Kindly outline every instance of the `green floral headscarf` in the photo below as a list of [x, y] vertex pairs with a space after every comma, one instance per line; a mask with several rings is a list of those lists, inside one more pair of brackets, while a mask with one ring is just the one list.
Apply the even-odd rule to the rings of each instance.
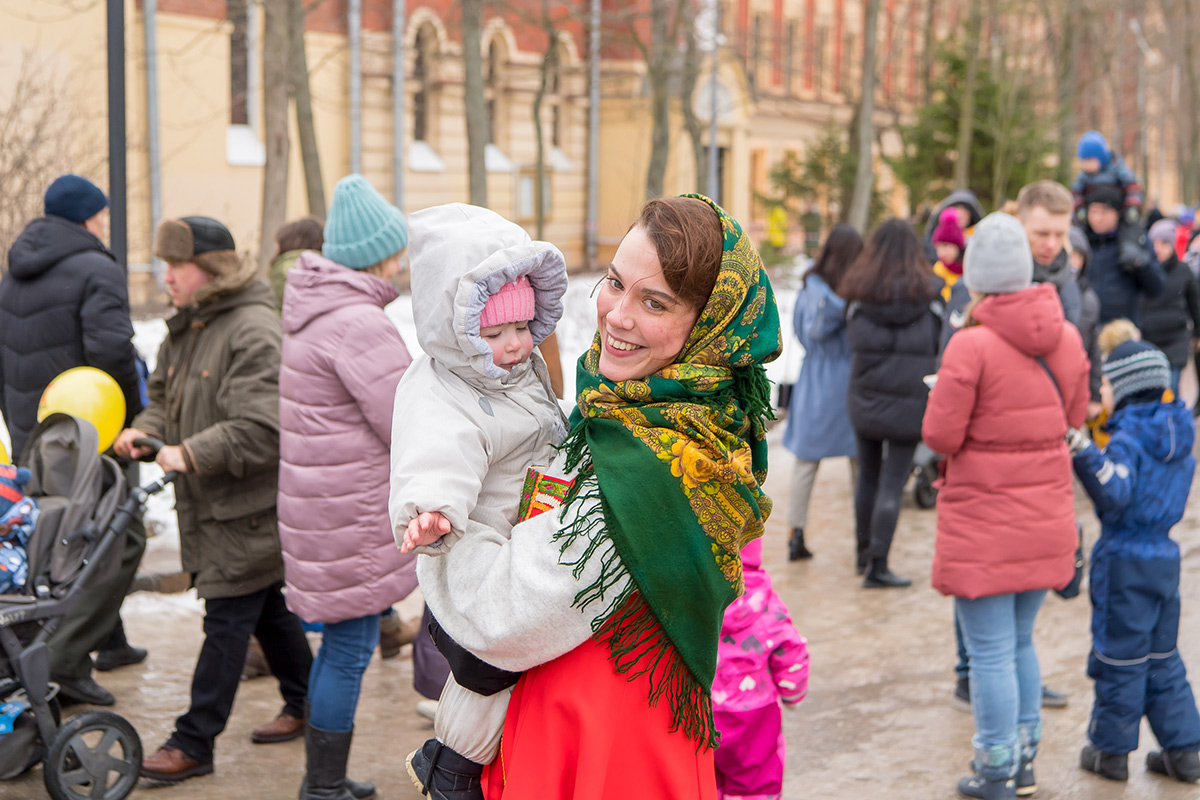
[[[605, 559], [604, 575], [577, 595], [576, 606], [605, 603], [596, 621], [596, 639], [609, 645], [616, 668], [630, 677], [649, 675], [652, 704], [666, 694], [676, 723], [701, 744], [716, 746], [710, 695], [724, 610], [743, 590], [740, 548], [761, 534], [772, 503], [762, 490], [767, 468], [766, 421], [771, 415], [769, 386], [763, 364], [776, 358], [783, 348], [777, 306], [759, 256], [738, 223], [704, 195], [684, 195], [708, 203], [723, 228], [723, 256], [718, 278], [677, 362], [641, 380], [610, 382], [599, 374], [600, 334], [577, 366], [578, 405], [572, 417], [572, 431], [563, 446], [579, 475], [566, 503], [592, 503], [561, 536], [565, 548], [581, 534], [591, 537], [590, 549], [573, 567], [593, 558]], [[609, 591], [627, 573], [630, 588], [614, 598]]]

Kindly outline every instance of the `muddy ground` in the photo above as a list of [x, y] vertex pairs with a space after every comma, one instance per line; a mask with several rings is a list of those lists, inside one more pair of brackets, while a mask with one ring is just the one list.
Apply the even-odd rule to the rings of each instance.
[[[863, 590], [853, 570], [853, 517], [845, 461], [831, 461], [822, 467], [815, 491], [808, 537], [815, 559], [793, 564], [786, 561], [785, 511], [790, 457], [778, 444], [780, 429], [774, 431], [769, 489], [780, 511], [769, 523], [765, 563], [812, 652], [809, 699], [783, 719], [789, 749], [785, 798], [883, 798], [935, 800], [953, 798], [956, 779], [967, 773], [972, 717], [952, 707], [954, 648], [950, 601], [929, 587], [936, 512], [918, 510], [908, 498], [899, 523], [892, 567], [915, 582], [906, 590]], [[1066, 602], [1051, 595], [1038, 619], [1037, 642], [1046, 684], [1071, 694], [1068, 708], [1045, 712], [1045, 737], [1038, 760], [1039, 800], [1197, 799], [1200, 790], [1144, 773], [1144, 752], [1157, 746], [1145, 726], [1140, 750], [1132, 756], [1129, 784], [1112, 784], [1082, 771], [1076, 764], [1089, 713], [1091, 687], [1084, 670], [1089, 644], [1089, 604], [1085, 596]], [[137, 593], [127, 600], [125, 618], [130, 640], [152, 651], [145, 664], [97, 676], [119, 698], [115, 709], [135, 724], [149, 753], [170, 734], [174, 719], [186, 706], [192, 667], [200, 644], [201, 605], [192, 596]], [[296, 796], [304, 764], [303, 741], [271, 745], [251, 745], [248, 731], [279, 711], [279, 696], [270, 678], [243, 683], [228, 728], [217, 743], [215, 774], [170, 787], [137, 787], [135, 800], [199, 800], [204, 797], [288, 800]], [[382, 800], [415, 800], [420, 796], [404, 777], [403, 756], [431, 734], [431, 725], [415, 715], [408, 647], [396, 660], [374, 661], [366, 672], [351, 763], [352, 777], [376, 782]], [[1200, 670], [1200, 501], [1194, 492], [1187, 517], [1175, 532], [1184, 550], [1182, 579], [1184, 603], [1180, 648], [1192, 671]], [[40, 768], [0, 786], [0, 798], [46, 799]], [[1082, 496], [1078, 508], [1089, 545], [1098, 534], [1098, 526]], [[401, 607], [406, 616], [418, 611], [415, 597]]]

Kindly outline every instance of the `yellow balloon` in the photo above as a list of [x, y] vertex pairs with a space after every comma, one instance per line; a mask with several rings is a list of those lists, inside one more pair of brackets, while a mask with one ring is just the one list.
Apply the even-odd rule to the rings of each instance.
[[108, 449], [124, 425], [126, 410], [124, 396], [117, 382], [104, 371], [91, 367], [76, 367], [63, 372], [51, 381], [44, 392], [39, 403], [37, 417], [39, 423], [52, 413], [65, 413], [88, 421], [96, 428], [99, 438], [99, 451], [103, 452]]

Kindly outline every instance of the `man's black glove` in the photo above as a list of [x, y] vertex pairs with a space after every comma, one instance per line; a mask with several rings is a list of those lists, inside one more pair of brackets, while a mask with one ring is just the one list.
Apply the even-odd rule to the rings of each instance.
[[1120, 267], [1127, 272], [1138, 272], [1146, 268], [1149, 264], [1149, 257], [1147, 252], [1135, 242], [1131, 241], [1120, 242], [1118, 253]]

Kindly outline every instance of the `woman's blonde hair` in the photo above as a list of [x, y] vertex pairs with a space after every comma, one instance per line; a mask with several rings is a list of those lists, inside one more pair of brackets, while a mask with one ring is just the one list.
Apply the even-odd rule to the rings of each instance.
[[991, 294], [981, 294], [976, 297], [973, 297], [964, 310], [964, 316], [963, 329], [980, 324], [974, 315], [976, 308], [985, 300], [994, 295]]
[[361, 271], [379, 277], [383, 278], [384, 264], [393, 259], [399, 257], [399, 252], [390, 257], [363, 269]]

